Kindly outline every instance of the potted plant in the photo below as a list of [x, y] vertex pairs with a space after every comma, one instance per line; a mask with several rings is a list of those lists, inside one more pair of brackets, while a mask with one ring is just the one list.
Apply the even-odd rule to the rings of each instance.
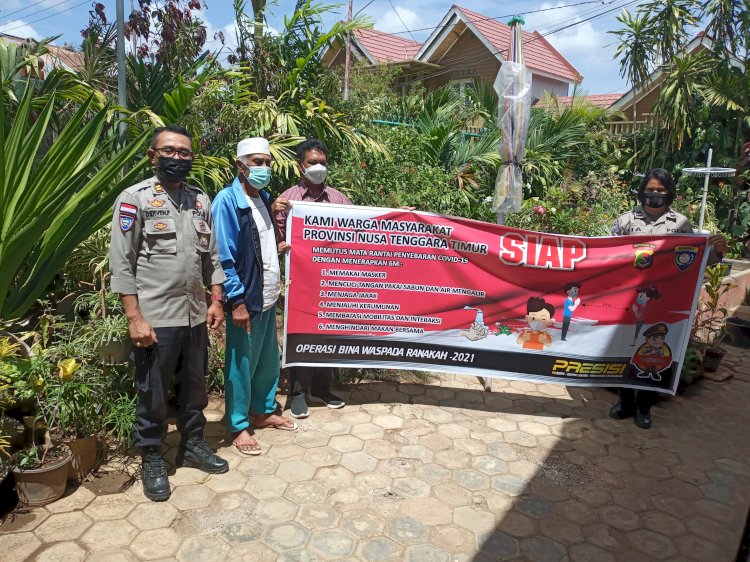
[[131, 346], [129, 335], [127, 318], [124, 314], [118, 295], [104, 289], [98, 291], [85, 293], [76, 300], [76, 309], [79, 314], [88, 315], [88, 320], [83, 327], [83, 341], [91, 348], [97, 351], [100, 361], [106, 365], [112, 365], [126, 363], [129, 357]]
[[14, 455], [13, 473], [15, 478], [16, 491], [22, 503], [29, 506], [42, 506], [59, 499], [65, 492], [69, 468], [73, 456], [71, 450], [61, 442], [53, 440], [50, 423], [46, 415], [49, 411], [43, 405], [46, 390], [51, 378], [60, 375], [57, 369], [50, 364], [45, 354], [36, 353], [29, 359], [27, 375], [34, 389], [39, 408], [36, 416], [25, 416], [24, 422], [28, 430], [26, 446]]
[[691, 342], [699, 349], [703, 359], [702, 363], [705, 370], [712, 372], [717, 370], [726, 352], [720, 345], [726, 334], [727, 309], [721, 303], [725, 294], [736, 286], [730, 281], [725, 280], [725, 266], [721, 263], [706, 268], [704, 279], [703, 293], [700, 298], [691, 334]]

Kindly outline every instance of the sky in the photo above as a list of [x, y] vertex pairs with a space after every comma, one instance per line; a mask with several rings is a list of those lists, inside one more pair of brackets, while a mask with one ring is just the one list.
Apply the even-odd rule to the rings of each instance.
[[[607, 32], [620, 27], [615, 18], [624, 4], [632, 11], [638, 0], [597, 0], [593, 2], [578, 0], [496, 2], [489, 0], [461, 0], [458, 4], [489, 17], [496, 17], [501, 21], [508, 21], [513, 14], [520, 14], [525, 18], [525, 31], [553, 32], [546, 37], [584, 77], [582, 88], [590, 94], [622, 93], [628, 90], [625, 80], [620, 77], [618, 61], [613, 59], [616, 38]], [[0, 11], [0, 32], [39, 39], [44, 37], [62, 35], [55, 43], [81, 44], [80, 32], [86, 25], [93, 0], [2, 0]], [[372, 0], [355, 0], [353, 7], [355, 13], [359, 11], [379, 30], [424, 41], [450, 8], [453, 2], [437, 0]], [[232, 0], [204, 0], [205, 6], [200, 15], [207, 25], [210, 43], [207, 47], [215, 49], [222, 47], [218, 41], [213, 41], [214, 34], [223, 30], [228, 42], [232, 42], [234, 22]], [[272, 31], [283, 28], [283, 15], [291, 13], [295, 4], [294, 0], [278, 0], [270, 3], [267, 12], [267, 23]], [[329, 25], [337, 20], [346, 18], [347, 6], [343, 4], [327, 13], [323, 20]], [[115, 0], [101, 0], [110, 19], [115, 19]], [[125, 12], [129, 14], [131, 2], [138, 0], [125, 0]], [[569, 24], [569, 29], [557, 30]], [[599, 15], [609, 9], [609, 14]]]

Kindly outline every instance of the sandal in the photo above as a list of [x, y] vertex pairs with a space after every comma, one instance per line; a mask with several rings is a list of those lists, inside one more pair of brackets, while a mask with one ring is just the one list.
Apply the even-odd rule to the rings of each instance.
[[[266, 423], [262, 424], [253, 423], [253, 427], [256, 429], [261, 429], [270, 428], [288, 431], [296, 431], [299, 427], [296, 420], [289, 420], [285, 418], [278, 416], [284, 421], [281, 423]], [[287, 425], [282, 425], [283, 422], [289, 422], [289, 421], [293, 422], [291, 426]]]
[[256, 456], [262, 453], [260, 446], [255, 439], [250, 436], [250, 439], [252, 439], [252, 443], [246, 443], [240, 444], [236, 441], [242, 433], [247, 431], [243, 430], [243, 431], [237, 433], [234, 438], [233, 445], [238, 452], [243, 455], [248, 456]]

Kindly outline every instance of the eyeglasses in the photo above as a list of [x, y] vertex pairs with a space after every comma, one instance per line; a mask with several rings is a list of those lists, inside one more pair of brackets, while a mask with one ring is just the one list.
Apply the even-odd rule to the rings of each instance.
[[173, 147], [168, 146], [158, 148], [156, 147], [152, 149], [158, 152], [167, 157], [173, 157], [176, 153], [180, 158], [185, 159], [191, 158], [194, 156], [194, 152], [190, 150], [186, 149], [177, 149]]

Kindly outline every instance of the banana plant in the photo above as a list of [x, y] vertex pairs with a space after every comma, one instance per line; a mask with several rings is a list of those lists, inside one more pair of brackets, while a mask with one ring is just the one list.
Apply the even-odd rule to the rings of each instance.
[[[115, 136], [106, 137], [104, 128], [112, 124], [112, 112], [110, 107], [98, 107], [96, 95], [92, 93], [71, 115], [62, 128], [56, 131], [50, 124], [59, 102], [52, 94], [40, 109], [35, 108], [36, 99], [32, 83], [28, 80], [21, 100], [11, 115], [6, 97], [0, 104], [0, 264], [0, 320], [9, 321], [22, 317], [45, 291], [77, 245], [108, 221], [108, 212], [119, 192], [142, 176], [149, 163], [144, 159], [138, 161], [138, 154], [143, 152], [149, 132], [145, 131], [123, 145], [118, 145]], [[127, 172], [122, 172], [126, 164], [131, 164]]]

